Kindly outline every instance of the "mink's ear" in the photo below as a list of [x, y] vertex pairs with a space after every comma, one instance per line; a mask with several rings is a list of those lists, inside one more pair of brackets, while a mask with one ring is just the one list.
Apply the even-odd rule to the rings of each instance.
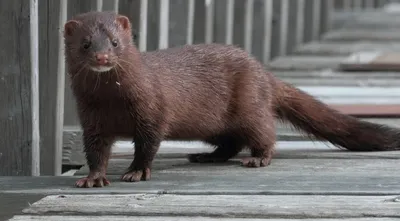
[[118, 15], [116, 19], [119, 24], [120, 24], [124, 31], [125, 30], [129, 30], [131, 29], [131, 25], [128, 17], [122, 15]]
[[64, 36], [69, 36], [73, 35], [74, 31], [82, 24], [78, 21], [74, 20], [70, 20], [66, 22], [64, 26]]

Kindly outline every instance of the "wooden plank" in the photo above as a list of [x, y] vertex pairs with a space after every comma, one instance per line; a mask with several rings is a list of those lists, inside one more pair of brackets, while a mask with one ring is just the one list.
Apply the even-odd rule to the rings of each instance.
[[339, 42], [341, 41], [333, 42], [325, 41], [321, 42], [312, 42], [298, 46], [294, 54], [299, 55], [346, 55], [348, 56], [355, 53], [362, 51], [374, 51], [389, 52], [393, 52], [400, 51], [400, 44], [397, 42], [370, 42], [366, 41], [354, 42]]
[[273, 60], [268, 64], [267, 68], [274, 71], [287, 71], [292, 70], [305, 71], [318, 70], [330, 68], [336, 68], [342, 60], [343, 60], [347, 57], [343, 56], [323, 56], [325, 57], [317, 56], [307, 56], [289, 55], [291, 56], [278, 57]]
[[[365, 113], [365, 110], [359, 107], [345, 106], [340, 106], [340, 105], [334, 108], [345, 113], [363, 117], [365, 117], [361, 119], [371, 122], [379, 123], [395, 127], [400, 127], [400, 122], [398, 119], [388, 118], [381, 118], [383, 117], [388, 117], [399, 116], [395, 112], [398, 106], [393, 107], [377, 106], [360, 106], [365, 108], [366, 107], [371, 108], [370, 113]], [[86, 164], [81, 135], [81, 131], [76, 128], [67, 128], [64, 134], [63, 165], [82, 165]], [[171, 157], [186, 157], [186, 153], [193, 153], [206, 150], [209, 150], [207, 146], [200, 142], [183, 142], [163, 141], [160, 150], [157, 155], [158, 158]], [[286, 124], [282, 124], [277, 120], [277, 139], [280, 141], [307, 141], [309, 139], [299, 132], [291, 129], [291, 127]], [[133, 144], [129, 141], [122, 141], [116, 143], [114, 147], [114, 157], [121, 156], [132, 155], [133, 150]], [[278, 147], [282, 146], [283, 149], [290, 148], [290, 145], [297, 147], [294, 143], [283, 144], [278, 141]], [[307, 146], [313, 149], [322, 145], [319, 143], [311, 144], [304, 143], [303, 146]], [[383, 109], [385, 108], [390, 109], [379, 112], [379, 108]], [[323, 144], [321, 148], [327, 148]], [[393, 113], [388, 113], [389, 111], [393, 111]], [[379, 116], [380, 118], [371, 118]]]
[[360, 29], [342, 29], [344, 30], [333, 31], [329, 32], [324, 35], [323, 35], [322, 39], [326, 41], [360, 41], [364, 40], [373, 41], [385, 41], [392, 42], [399, 41], [400, 39], [400, 32], [397, 30], [389, 31], [391, 30], [379, 31], [373, 31], [365, 29], [366, 30]]
[[400, 71], [400, 63], [399, 61], [400, 57], [400, 53], [392, 52], [368, 51], [358, 52], [353, 54], [346, 59], [341, 62], [339, 66], [341, 70], [352, 71], [358, 70], [379, 71]]
[[33, 194], [25, 194], [11, 193], [3, 194], [5, 193], [0, 193], [0, 197], [1, 201], [0, 206], [0, 220], [8, 220], [14, 216], [14, 215], [21, 214], [21, 212], [24, 208], [28, 207], [30, 203], [33, 203], [41, 199], [47, 195]]
[[[34, 220], [47, 221], [55, 221], [59, 220], [68, 221], [110, 221], [114, 220], [125, 221], [131, 220], [142, 221], [185, 221], [189, 220], [198, 221], [253, 221], [317, 221], [343, 221], [343, 219], [274, 219], [266, 218], [262, 219], [248, 218], [218, 218], [191, 216], [190, 217], [186, 216], [181, 217], [173, 216], [162, 216], [157, 217], [143, 216], [64, 216], [62, 215], [44, 216], [17, 215], [8, 221], [25, 221], [29, 220], [36, 221]], [[345, 220], [354, 221], [391, 221], [400, 220], [396, 218], [352, 218]]]
[[400, 199], [396, 196], [287, 196], [283, 195], [269, 196], [254, 195], [250, 197], [237, 195], [187, 195], [135, 194], [129, 195], [93, 195], [89, 197], [86, 195], [61, 195], [49, 196], [33, 204], [22, 212], [26, 214], [49, 214], [53, 213], [68, 214], [109, 215], [158, 215], [213, 216], [224, 217], [229, 218], [234, 217], [285, 218], [289, 217], [302, 218], [348, 218], [353, 217], [357, 218], [374, 217], [396, 217], [400, 216]]
[[59, 48], [63, 48], [63, 40], [62, 31], [58, 28], [63, 26], [66, 16], [66, 1], [55, 1], [47, 0], [45, 1], [39, 1], [40, 14], [39, 18], [40, 28], [40, 36], [39, 47], [41, 59], [39, 59], [40, 76], [39, 80], [40, 94], [40, 125], [41, 145], [40, 149], [41, 155], [41, 175], [61, 175], [61, 164], [63, 133], [64, 109], [65, 72], [64, 71], [64, 52]]
[[88, 171], [86, 167], [78, 172], [75, 176], [49, 177], [0, 177], [0, 193], [39, 194], [84, 194], [119, 193], [123, 194], [134, 193], [159, 193], [201, 195], [229, 194], [242, 195], [256, 194], [267, 195], [273, 194], [294, 195], [314, 195], [318, 194], [339, 195], [352, 195], [356, 196], [363, 195], [400, 195], [400, 187], [398, 169], [399, 152], [356, 153], [321, 147], [315, 149], [310, 145], [302, 147], [304, 148], [289, 146], [287, 150], [279, 145], [277, 154], [274, 158], [271, 165], [265, 168], [259, 168], [247, 169], [240, 166], [239, 157], [225, 163], [217, 164], [194, 164], [183, 158], [159, 158], [154, 161], [152, 173], [152, 179], [148, 182], [130, 183], [120, 182], [120, 177], [133, 159], [114, 159], [110, 161], [107, 175], [111, 182], [110, 186], [103, 188], [86, 189], [74, 188], [73, 184], [80, 176], [86, 176]]
[[2, 29], [7, 30], [7, 34], [1, 36], [0, 47], [0, 68], [0, 100], [1, 104], [0, 109], [0, 127], [2, 130], [2, 137], [0, 140], [0, 176], [9, 175], [17, 176], [26, 175], [32, 175], [32, 118], [31, 113], [32, 109], [31, 98], [31, 87], [30, 34], [30, 6], [29, 1], [23, 0], [16, 0], [14, 1], [0, 1], [0, 21], [2, 21]]

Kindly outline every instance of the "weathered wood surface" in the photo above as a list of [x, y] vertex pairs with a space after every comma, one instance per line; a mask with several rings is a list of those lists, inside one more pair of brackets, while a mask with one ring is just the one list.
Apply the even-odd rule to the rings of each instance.
[[[63, 152], [63, 164], [68, 165], [84, 165], [86, 162], [83, 150], [82, 137], [82, 131], [76, 127], [65, 127], [64, 131]], [[209, 147], [200, 142], [170, 142], [162, 142], [160, 150], [157, 155], [160, 157], [169, 156], [184, 157], [183, 151], [192, 151], [203, 150]], [[277, 139], [280, 141], [307, 141], [309, 139], [301, 133], [291, 128], [291, 126], [287, 124], [283, 124], [277, 121]], [[129, 140], [124, 142], [117, 142], [114, 146], [113, 152], [115, 156], [125, 155], [134, 150], [133, 145]], [[316, 150], [313, 148], [318, 148], [320, 147], [325, 148], [326, 146], [318, 142], [316, 143], [300, 143], [280, 142], [283, 146], [283, 148], [288, 149], [310, 147], [311, 150]], [[371, 122], [379, 123], [395, 127], [400, 127], [400, 120], [396, 118], [361, 118], [364, 120]], [[365, 155], [369, 153], [361, 153]], [[183, 149], [185, 147], [189, 148]]]
[[99, 215], [149, 215], [190, 216], [213, 216], [224, 217], [285, 218], [289, 216], [296, 218], [347, 218], [354, 217], [358, 218], [363, 217], [400, 217], [400, 199], [396, 196], [297, 196], [275, 195], [266, 196], [260, 195], [251, 195], [247, 196], [237, 195], [202, 195], [136, 194], [126, 194], [124, 195], [94, 195], [90, 197], [86, 195], [59, 195], [49, 196], [33, 204], [22, 212], [30, 214], [76, 214]]
[[390, 41], [395, 42], [400, 40], [400, 31], [397, 29], [386, 29], [383, 31], [378, 31], [367, 29], [344, 29], [342, 30], [338, 30], [332, 31], [327, 33], [322, 36], [322, 39], [326, 41], [360, 41], [364, 40], [373, 41]]
[[348, 58], [341, 62], [339, 66], [341, 70], [350, 71], [392, 71], [392, 72], [396, 71], [400, 71], [400, 53], [396, 52], [392, 52], [370, 51], [362, 51], [351, 54]]
[[[39, 42], [40, 57], [39, 61], [40, 75], [40, 129], [41, 145], [40, 149], [41, 153], [41, 168], [40, 166], [41, 175], [59, 175], [61, 171], [60, 159], [61, 151], [56, 149], [59, 141], [58, 139], [62, 139], [58, 133], [57, 128], [58, 127], [57, 120], [59, 119], [58, 106], [58, 99], [62, 96], [62, 102], [64, 99], [64, 92], [58, 90], [59, 85], [57, 85], [58, 73], [58, 63], [57, 61], [59, 53], [59, 37], [60, 31], [59, 27], [60, 5], [60, 1], [47, 0], [43, 1], [39, 1], [40, 14], [39, 18], [40, 28], [39, 29], [40, 39], [46, 39]], [[59, 86], [63, 89], [62, 85]]]
[[[138, 221], [185, 221], [189, 220], [196, 221], [343, 221], [343, 219], [284, 219], [264, 218], [260, 219], [252, 218], [217, 218], [194, 216], [177, 217], [171, 216], [165, 216], [159, 217], [151, 216], [40, 216], [23, 215], [14, 217], [9, 221], [26, 221], [30, 220], [35, 221], [35, 220], [46, 221], [56, 221], [60, 220], [67, 221], [112, 221], [114, 220], [123, 221], [133, 220]], [[348, 221], [393, 221], [400, 220], [400, 218], [349, 218]]]
[[318, 70], [330, 68], [331, 69], [335, 69], [342, 60], [346, 58], [346, 56], [311, 56], [313, 55], [305, 56], [292, 55], [290, 56], [277, 57], [266, 65], [269, 70], [278, 71], [305, 71]]
[[0, 37], [0, 68], [0, 126], [2, 133], [0, 139], [0, 175], [11, 175], [15, 176], [28, 175], [32, 175], [32, 124], [31, 111], [32, 107], [31, 102], [31, 85], [30, 40], [30, 8], [29, 1], [17, 0], [13, 1], [0, 1], [0, 15], [1, 29], [7, 32]]
[[363, 51], [381, 51], [385, 52], [400, 51], [400, 44], [397, 42], [383, 42], [385, 41], [379, 42], [375, 41], [375, 42], [362, 41], [358, 42], [334, 42], [326, 41], [318, 42], [314, 41], [316, 42], [312, 42], [298, 46], [293, 54], [298, 55], [349, 55], [356, 52]]
[[77, 194], [122, 193], [157, 193], [202, 195], [213, 194], [232, 194], [236, 195], [251, 194], [267, 195], [272, 194], [280, 194], [313, 195], [317, 194], [340, 195], [400, 195], [400, 176], [398, 172], [399, 152], [354, 153], [346, 151], [330, 150], [306, 150], [299, 148], [291, 153], [280, 150], [269, 167], [263, 168], [245, 168], [240, 166], [239, 157], [225, 163], [217, 164], [194, 164], [183, 158], [157, 158], [153, 165], [152, 179], [146, 182], [128, 183], [120, 181], [120, 177], [132, 160], [128, 159], [114, 159], [109, 162], [108, 176], [111, 181], [111, 185], [104, 188], [82, 189], [72, 187], [78, 177], [87, 176], [87, 168], [82, 169], [74, 176], [52, 177], [0, 177], [0, 193], [51, 194], [65, 194], [72, 193]]

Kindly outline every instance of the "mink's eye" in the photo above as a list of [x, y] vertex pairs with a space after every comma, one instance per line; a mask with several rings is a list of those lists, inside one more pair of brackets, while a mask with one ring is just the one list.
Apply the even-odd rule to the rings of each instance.
[[111, 42], [114, 47], [117, 47], [118, 45], [118, 43], [116, 39], [113, 39], [112, 42]]
[[83, 43], [83, 48], [86, 49], [90, 48], [91, 44], [91, 42], [87, 40], [86, 39]]

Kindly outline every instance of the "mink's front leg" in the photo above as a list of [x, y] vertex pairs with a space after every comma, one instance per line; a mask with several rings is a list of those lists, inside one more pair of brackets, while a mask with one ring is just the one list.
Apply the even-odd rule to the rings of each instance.
[[110, 158], [111, 147], [114, 141], [114, 138], [106, 138], [99, 135], [84, 134], [83, 138], [84, 142], [84, 149], [86, 156], [87, 163], [89, 167], [90, 171], [87, 177], [78, 180], [75, 184], [76, 187], [85, 188], [97, 187], [101, 187], [109, 185], [110, 183], [106, 177], [106, 172], [108, 164], [109, 156]]
[[153, 139], [145, 141], [135, 141], [135, 150], [134, 159], [129, 167], [127, 172], [121, 178], [123, 181], [130, 182], [146, 181], [150, 180], [151, 176], [151, 169], [153, 160], [159, 148], [160, 141]]

